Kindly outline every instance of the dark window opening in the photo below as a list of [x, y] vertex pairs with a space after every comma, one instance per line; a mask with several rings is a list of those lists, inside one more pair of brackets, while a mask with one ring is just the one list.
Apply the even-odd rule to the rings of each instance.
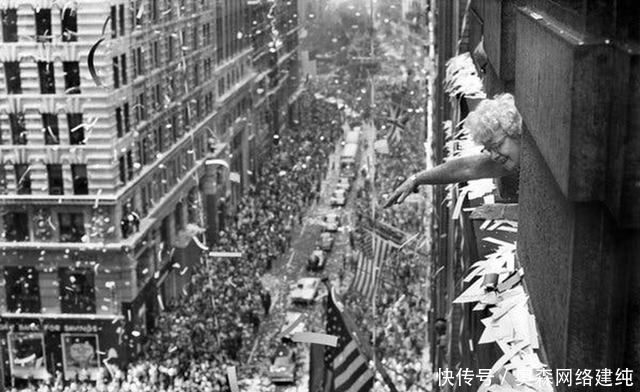
[[49, 113], [42, 114], [43, 125], [43, 129], [45, 136], [45, 144], [48, 145], [55, 144], [59, 144], [59, 132], [57, 115]]
[[4, 274], [6, 290], [7, 306], [8, 311], [12, 312], [29, 313], [39, 313], [41, 309], [38, 272], [34, 267], [14, 266], [4, 267]]
[[23, 113], [9, 113], [9, 119], [12, 137], [12, 143], [15, 145], [22, 145], [27, 144], [27, 132], [24, 115]]
[[124, 36], [125, 34], [125, 8], [123, 4], [122, 3], [119, 7], [118, 12], [119, 10], [119, 19], [120, 35]]
[[21, 94], [22, 92], [21, 86], [20, 63], [16, 61], [4, 62], [5, 76], [8, 94]]
[[64, 192], [63, 176], [62, 169], [62, 165], [58, 164], [48, 164], [47, 167], [48, 178], [49, 194], [52, 195], [62, 195]]
[[35, 14], [36, 22], [36, 42], [51, 42], [52, 38], [51, 17], [51, 9], [42, 8]]
[[16, 186], [17, 194], [31, 194], [30, 166], [27, 164], [14, 164], [16, 180]]
[[62, 313], [94, 314], [96, 310], [94, 271], [91, 269], [80, 269], [63, 267], [58, 269], [58, 274], [60, 291], [61, 309]]
[[79, 66], [79, 62], [63, 62], [63, 69], [65, 80], [65, 94], [80, 94], [80, 81]]
[[111, 32], [111, 37], [114, 38], [117, 36], [117, 11], [116, 6], [111, 6], [110, 11]]
[[128, 133], [130, 130], [130, 118], [129, 105], [130, 104], [126, 103], [123, 105], [124, 125], [124, 129], [125, 133]]
[[114, 88], [119, 88], [120, 86], [120, 70], [119, 61], [118, 57], [114, 57], [113, 59], [112, 57], [113, 76]]
[[37, 61], [39, 77], [41, 94], [55, 94], [55, 80], [53, 62], [47, 62], [39, 61], [38, 63]]
[[87, 164], [72, 164], [71, 167], [72, 172], [73, 186], [74, 194], [79, 195], [88, 195], [88, 187]]
[[121, 108], [117, 108], [115, 109], [116, 119], [116, 125], [117, 135], [118, 137], [122, 137], [124, 133], [124, 128], [122, 114], [122, 110]]
[[62, 32], [62, 42], [73, 42], [77, 41], [77, 21], [76, 12], [73, 8], [68, 8], [63, 11], [61, 16]]
[[14, 241], [21, 242], [28, 241], [29, 239], [28, 214], [23, 212], [9, 212], [4, 215], [4, 223], [5, 237], [7, 241]]
[[128, 151], [126, 155], [127, 167], [127, 176], [128, 180], [132, 180], [134, 172], [132, 151]]
[[120, 67], [122, 79], [122, 84], [125, 85], [128, 83], [127, 72], [127, 67], [126, 54], [122, 54], [121, 56], [120, 63]]
[[83, 116], [82, 113], [67, 113], [67, 119], [69, 131], [69, 139], [71, 145], [79, 145], [84, 144], [85, 137], [84, 132]]
[[81, 242], [82, 238], [85, 234], [83, 214], [81, 213], [59, 213], [58, 216], [59, 224], [60, 242]]
[[125, 158], [126, 157], [122, 156], [119, 159], [119, 178], [122, 184], [122, 185], [126, 184], [126, 165]]
[[18, 42], [17, 25], [17, 9], [8, 9], [4, 10], [0, 10], [0, 18], [2, 18], [3, 34], [3, 38], [4, 42]]

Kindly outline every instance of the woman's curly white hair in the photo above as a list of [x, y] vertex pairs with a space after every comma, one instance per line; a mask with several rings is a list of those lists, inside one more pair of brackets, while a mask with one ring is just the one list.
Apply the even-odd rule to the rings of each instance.
[[483, 100], [473, 112], [469, 113], [464, 123], [464, 128], [469, 130], [472, 138], [476, 143], [483, 144], [491, 141], [504, 135], [515, 138], [519, 138], [522, 132], [522, 118], [515, 105], [515, 101], [513, 95], [507, 93], [497, 95], [492, 99]]

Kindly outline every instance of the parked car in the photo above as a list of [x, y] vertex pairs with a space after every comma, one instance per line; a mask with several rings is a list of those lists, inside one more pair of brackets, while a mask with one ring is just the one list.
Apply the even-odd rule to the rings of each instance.
[[306, 327], [306, 315], [302, 313], [293, 311], [286, 311], [285, 316], [285, 320], [282, 326], [279, 331], [279, 334], [283, 341], [291, 342], [291, 339], [296, 333], [305, 331]]
[[330, 199], [330, 205], [333, 206], [345, 206], [347, 201], [347, 194], [346, 190], [342, 189], [335, 189]]
[[340, 177], [336, 185], [336, 189], [343, 189], [347, 192], [349, 191], [351, 186], [350, 179], [346, 177]]
[[292, 302], [295, 303], [309, 304], [313, 303], [318, 292], [320, 284], [320, 279], [316, 278], [312, 278], [301, 278], [292, 288], [290, 295]]
[[340, 223], [340, 219], [338, 215], [334, 213], [329, 213], [331, 214], [327, 214], [324, 218], [324, 231], [333, 232], [339, 231], [338, 230]]
[[334, 243], [334, 239], [332, 233], [328, 232], [322, 232], [320, 236], [320, 242], [319, 240], [320, 249], [323, 251], [330, 252], [332, 249]]
[[315, 249], [309, 257], [308, 259], [307, 270], [320, 270], [324, 268], [326, 260], [325, 257], [323, 250], [319, 249]]
[[269, 368], [268, 376], [273, 383], [293, 383], [295, 380], [295, 371], [296, 365], [294, 357], [294, 350], [283, 344], [278, 346], [275, 352], [273, 361]]

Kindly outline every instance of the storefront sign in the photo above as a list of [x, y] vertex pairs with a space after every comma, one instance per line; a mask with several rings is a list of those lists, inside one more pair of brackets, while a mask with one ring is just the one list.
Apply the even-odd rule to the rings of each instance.
[[18, 332], [10, 332], [8, 335], [10, 365], [12, 377], [26, 379], [32, 378], [43, 380], [47, 379], [49, 374], [46, 369], [44, 341], [44, 336], [42, 333]]
[[61, 338], [62, 342], [64, 372], [65, 380], [74, 379], [78, 374], [79, 380], [83, 381], [88, 379], [97, 380], [100, 374], [100, 368], [98, 335], [94, 334], [62, 334]]

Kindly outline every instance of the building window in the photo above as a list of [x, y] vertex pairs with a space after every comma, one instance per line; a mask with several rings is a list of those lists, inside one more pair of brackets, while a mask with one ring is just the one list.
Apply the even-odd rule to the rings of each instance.
[[110, 9], [111, 29], [111, 37], [114, 38], [117, 36], [117, 10], [116, 6], [111, 6]]
[[7, 194], [7, 182], [6, 171], [6, 167], [5, 165], [0, 163], [0, 195], [3, 195]]
[[176, 205], [174, 212], [175, 228], [176, 233], [184, 228], [183, 209], [183, 203], [179, 201]]
[[195, 63], [193, 69], [194, 87], [196, 88], [198, 87], [200, 83], [199, 76], [199, 64], [197, 63]]
[[34, 267], [18, 266], [5, 266], [4, 273], [6, 292], [7, 310], [11, 312], [30, 313], [39, 313], [41, 309], [38, 272]]
[[125, 35], [125, 9], [124, 4], [120, 4], [122, 5], [119, 5], [119, 21], [120, 31], [120, 35], [123, 36]]
[[128, 103], [124, 103], [123, 107], [124, 125], [124, 129], [125, 133], [131, 132], [130, 131], [130, 116], [129, 105]]
[[82, 113], [68, 113], [67, 116], [67, 120], [69, 131], [69, 140], [71, 145], [79, 145], [84, 144], [85, 137], [84, 132], [83, 116]]
[[122, 215], [123, 217], [120, 223], [121, 225], [121, 230], [123, 238], [127, 238], [131, 235], [139, 231], [140, 220], [140, 216], [135, 212], [131, 204], [131, 202], [127, 202], [123, 207]]
[[42, 8], [37, 11], [35, 15], [36, 21], [36, 42], [51, 42], [52, 38], [51, 17], [51, 9]]
[[87, 164], [71, 164], [72, 177], [73, 181], [73, 189], [75, 195], [88, 195], [88, 187]]
[[12, 143], [15, 145], [22, 145], [27, 144], [27, 130], [25, 124], [25, 119], [23, 113], [9, 113], [9, 119], [12, 137]]
[[52, 62], [45, 62], [39, 61], [38, 63], [37, 61], [40, 85], [41, 94], [55, 94], [55, 85], [54, 68]]
[[77, 41], [77, 22], [76, 11], [71, 8], [66, 8], [61, 14], [62, 36], [62, 42], [73, 42]]
[[21, 86], [20, 63], [16, 61], [11, 61], [9, 62], [4, 62], [5, 76], [8, 94], [21, 94], [22, 92]]
[[119, 88], [120, 86], [120, 72], [119, 59], [117, 56], [112, 58], [113, 76], [114, 89], [115, 88]]
[[197, 50], [198, 48], [198, 27], [197, 25], [193, 27], [193, 36], [192, 40], [193, 46], [193, 50]]
[[28, 213], [23, 212], [8, 212], [3, 216], [4, 220], [4, 226], [6, 241], [15, 241], [20, 242], [29, 241]]
[[61, 309], [62, 313], [91, 314], [96, 313], [96, 307], [94, 273], [93, 269], [80, 269], [63, 267], [58, 269], [58, 273], [60, 293]]
[[174, 40], [172, 35], [169, 35], [167, 39], [166, 45], [167, 47], [167, 57], [169, 62], [173, 61], [174, 57], [174, 50], [173, 52], [174, 44]]
[[43, 125], [43, 129], [45, 136], [45, 144], [48, 145], [55, 144], [59, 144], [59, 132], [57, 114], [47, 113], [43, 113], [42, 116]]
[[135, 61], [134, 67], [136, 68], [136, 72], [138, 76], [143, 75], [145, 74], [144, 61], [144, 55], [142, 49], [142, 47], [138, 47], [135, 51], [134, 56], [134, 63]]
[[122, 185], [126, 184], [126, 163], [125, 158], [126, 157], [122, 156], [119, 159], [119, 178]]
[[146, 165], [149, 161], [149, 150], [148, 141], [146, 137], [143, 137], [139, 144], [140, 160], [141, 165]]
[[15, 171], [16, 185], [17, 194], [31, 194], [30, 166], [27, 164], [15, 164], [14, 167]]
[[188, 130], [190, 126], [190, 112], [188, 102], [185, 102], [183, 106], [183, 126], [185, 130]]
[[133, 178], [134, 172], [134, 168], [133, 155], [131, 150], [129, 151], [128, 151], [126, 155], [127, 165], [127, 178], [129, 181]]
[[58, 164], [48, 164], [47, 167], [48, 178], [49, 194], [52, 195], [62, 195], [64, 192], [62, 165]]
[[4, 42], [18, 42], [17, 25], [17, 9], [8, 9], [4, 10], [0, 10], [0, 17], [2, 18], [3, 34], [3, 38]]
[[162, 133], [162, 129], [161, 127], [157, 127], [155, 131], [155, 142], [156, 148], [158, 152], [163, 152], [165, 147], [163, 142]]
[[80, 81], [79, 66], [79, 62], [75, 61], [73, 62], [63, 62], [63, 69], [65, 81], [65, 94], [80, 94]]
[[146, 113], [145, 96], [144, 92], [140, 93], [137, 97], [137, 101], [135, 106], [136, 112], [136, 122], [139, 123], [145, 120], [146, 120]]
[[122, 137], [124, 133], [124, 123], [122, 115], [122, 109], [118, 107], [115, 110], [116, 123], [117, 137]]
[[158, 41], [154, 41], [151, 47], [152, 53], [153, 67], [154, 69], [160, 67], [160, 60], [159, 43]]
[[83, 237], [85, 233], [84, 224], [83, 213], [59, 213], [58, 216], [59, 224], [60, 242], [81, 242]]
[[120, 60], [120, 67], [122, 79], [122, 84], [125, 85], [128, 83], [127, 74], [127, 67], [126, 54], [122, 54]]

